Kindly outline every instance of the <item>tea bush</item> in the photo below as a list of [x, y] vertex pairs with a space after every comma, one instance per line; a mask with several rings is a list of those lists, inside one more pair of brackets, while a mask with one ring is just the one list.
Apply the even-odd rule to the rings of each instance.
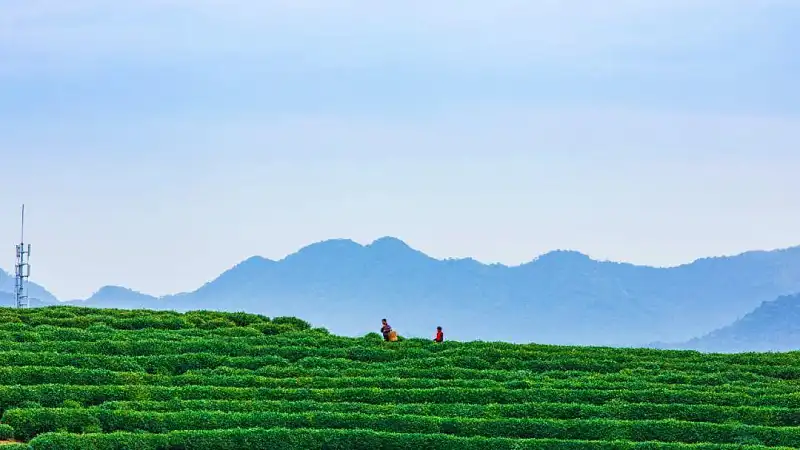
[[387, 343], [375, 332], [360, 338], [337, 337], [298, 318], [212, 311], [173, 312], [165, 311], [100, 309], [61, 306], [25, 309], [0, 308], [0, 439], [6, 449], [295, 449], [600, 449], [646, 449], [703, 450], [800, 448], [800, 358], [798, 353], [701, 354], [697, 352], [512, 344], [496, 342], [435, 342], [411, 337]]

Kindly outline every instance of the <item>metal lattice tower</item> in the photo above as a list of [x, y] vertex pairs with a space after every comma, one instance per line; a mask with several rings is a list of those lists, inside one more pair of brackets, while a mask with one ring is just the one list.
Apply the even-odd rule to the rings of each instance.
[[27, 292], [27, 281], [30, 274], [30, 266], [28, 262], [30, 254], [31, 245], [27, 243], [27, 249], [24, 243], [24, 203], [22, 206], [21, 233], [20, 242], [16, 247], [15, 294], [17, 308], [25, 308], [30, 307]]

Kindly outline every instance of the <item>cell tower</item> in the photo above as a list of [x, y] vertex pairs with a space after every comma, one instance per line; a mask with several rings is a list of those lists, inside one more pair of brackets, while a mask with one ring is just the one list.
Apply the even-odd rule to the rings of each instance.
[[27, 280], [30, 274], [30, 266], [28, 262], [30, 254], [31, 245], [27, 243], [27, 249], [24, 243], [24, 215], [25, 209], [23, 203], [22, 207], [21, 234], [20, 242], [16, 247], [16, 259], [15, 286], [16, 308], [26, 308], [30, 306], [27, 291]]

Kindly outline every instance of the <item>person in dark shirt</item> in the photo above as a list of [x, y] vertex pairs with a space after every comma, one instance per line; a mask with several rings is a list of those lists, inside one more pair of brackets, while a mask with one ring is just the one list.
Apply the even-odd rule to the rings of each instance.
[[443, 333], [442, 328], [441, 326], [437, 326], [437, 330], [435, 339], [433, 340], [436, 342], [443, 342]]
[[390, 333], [392, 329], [385, 318], [382, 321], [381, 334], [382, 332], [385, 341], [389, 341], [390, 339]]

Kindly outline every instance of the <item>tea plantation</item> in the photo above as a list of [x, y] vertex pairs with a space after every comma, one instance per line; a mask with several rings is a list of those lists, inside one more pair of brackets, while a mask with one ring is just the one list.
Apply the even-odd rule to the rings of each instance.
[[334, 336], [295, 318], [271, 318], [243, 313], [104, 310], [61, 306], [30, 309], [0, 308], [0, 449], [381, 449], [496, 450], [553, 449], [751, 449], [800, 448], [800, 357], [796, 353], [772, 354], [705, 355], [696, 352], [525, 345], [480, 342], [460, 343], [413, 339], [385, 342], [376, 334], [357, 339]]

